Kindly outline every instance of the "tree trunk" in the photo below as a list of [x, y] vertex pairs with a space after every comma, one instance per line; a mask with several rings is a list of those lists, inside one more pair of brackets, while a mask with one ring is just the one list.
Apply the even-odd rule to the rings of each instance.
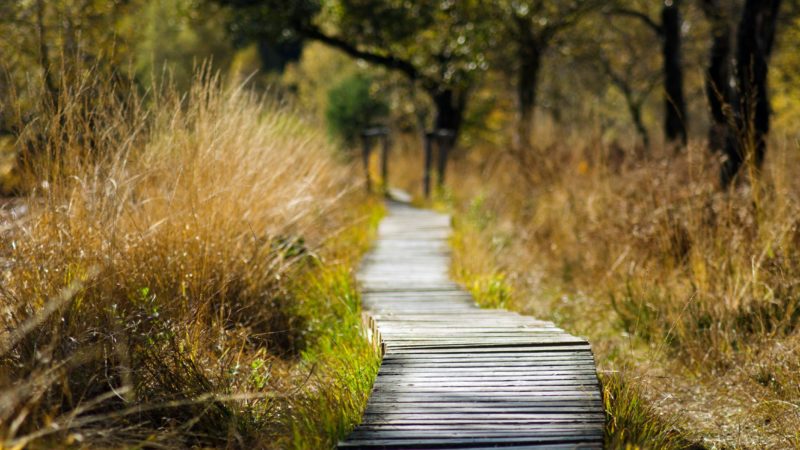
[[731, 29], [728, 19], [723, 11], [719, 0], [703, 0], [702, 5], [705, 14], [711, 25], [712, 33], [712, 42], [709, 57], [709, 64], [706, 75], [705, 88], [711, 116], [711, 126], [709, 130], [708, 143], [710, 150], [715, 152], [724, 150], [726, 146], [726, 141], [731, 138], [729, 131], [729, 114], [726, 114], [726, 106], [730, 108], [734, 99], [731, 87], [731, 74], [730, 70], [731, 50]]
[[673, 0], [664, 2], [661, 15], [663, 38], [663, 54], [665, 93], [665, 137], [668, 142], [679, 141], [681, 145], [686, 145], [687, 138], [686, 117], [686, 110], [683, 89], [683, 74], [681, 58], [681, 20], [679, 8], [680, 0]]
[[458, 93], [452, 88], [444, 88], [437, 91], [432, 94], [432, 99], [434, 103], [435, 110], [434, 127], [437, 129], [443, 129], [452, 130], [456, 132], [460, 129], [462, 118], [462, 112], [458, 104]]
[[754, 170], [760, 170], [766, 151], [766, 137], [769, 131], [770, 119], [770, 108], [767, 90], [768, 62], [774, 41], [777, 15], [781, 0], [747, 0], [743, 10], [737, 37], [737, 77], [739, 92], [739, 118], [737, 122], [739, 144], [726, 149], [727, 159], [722, 166], [721, 179], [724, 186], [730, 185], [744, 163], [746, 156], [751, 155]]
[[[449, 142], [444, 142], [439, 146], [439, 150], [453, 148], [457, 139], [463, 120], [463, 116], [466, 103], [466, 91], [449, 87], [430, 93], [435, 107], [434, 130], [451, 130], [453, 135], [449, 138]], [[440, 156], [437, 166], [437, 173], [438, 183], [440, 188], [445, 177], [448, 155]]]
[[39, 52], [39, 62], [43, 75], [44, 84], [48, 94], [51, 105], [55, 105], [58, 100], [58, 90], [54, 81], [52, 72], [47, 44], [46, 28], [45, 23], [45, 4], [43, 0], [37, 0], [36, 5], [37, 29]]
[[537, 92], [539, 74], [541, 66], [541, 60], [542, 50], [537, 42], [531, 41], [525, 46], [521, 46], [518, 54], [519, 60], [517, 87], [518, 116], [517, 133], [517, 143], [520, 151], [527, 151], [532, 145], [532, 134]]
[[641, 140], [643, 150], [646, 151], [650, 148], [650, 140], [649, 133], [642, 119], [642, 102], [634, 99], [633, 96], [626, 93], [625, 97], [631, 119], [638, 134]]

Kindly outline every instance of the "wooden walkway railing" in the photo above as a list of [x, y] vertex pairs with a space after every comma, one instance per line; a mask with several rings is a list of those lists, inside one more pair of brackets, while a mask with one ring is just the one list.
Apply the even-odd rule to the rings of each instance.
[[602, 448], [604, 416], [594, 361], [589, 344], [583, 339], [572, 336], [552, 324], [507, 311], [478, 309], [471, 296], [448, 278], [449, 254], [447, 240], [450, 230], [448, 216], [391, 202], [388, 216], [381, 225], [376, 246], [366, 257], [359, 278], [362, 285], [364, 307], [384, 348], [384, 358], [361, 424], [339, 445], [339, 449], [377, 449], [490, 448], [533, 449]]
[[[435, 129], [424, 134], [424, 146], [423, 191], [426, 198], [430, 197], [434, 171], [433, 167], [434, 153], [436, 154], [436, 162], [435, 179], [437, 188], [441, 189], [443, 186], [450, 152], [455, 142], [455, 134], [453, 130], [443, 129]], [[360, 135], [362, 146], [361, 155], [362, 165], [364, 172], [367, 191], [372, 192], [374, 187], [370, 165], [371, 155], [375, 144], [380, 142], [380, 171], [381, 189], [385, 193], [389, 186], [389, 169], [390, 133], [389, 128], [382, 126], [374, 126], [363, 130]]]

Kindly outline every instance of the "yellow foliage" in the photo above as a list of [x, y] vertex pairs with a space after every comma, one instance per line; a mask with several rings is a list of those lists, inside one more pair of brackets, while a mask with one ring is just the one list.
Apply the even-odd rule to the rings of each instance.
[[322, 120], [327, 103], [327, 94], [329, 89], [345, 78], [360, 70], [359, 64], [346, 55], [321, 43], [314, 42], [306, 45], [298, 62], [288, 64], [283, 75], [283, 83], [296, 91], [297, 102], [300, 107], [317, 115], [318, 119]]
[[13, 138], [9, 136], [0, 136], [0, 195], [9, 193], [16, 185], [18, 181], [16, 171], [14, 170], [15, 164], [15, 152], [13, 144]]
[[261, 66], [260, 56], [258, 52], [258, 48], [256, 44], [252, 44], [239, 50], [234, 54], [230, 67], [228, 71], [231, 81], [238, 84], [252, 76], [260, 70]]
[[794, 19], [794, 26], [782, 28], [778, 34], [779, 39], [770, 74], [770, 86], [772, 97], [772, 105], [774, 113], [774, 129], [780, 133], [797, 134], [797, 125], [800, 121], [800, 54], [797, 50], [797, 44], [800, 40], [800, 17]]
[[[239, 437], [263, 449], [303, 418], [298, 403], [308, 402], [319, 411], [320, 397], [328, 397], [327, 428], [316, 427], [322, 438], [333, 441], [358, 417], [371, 381], [361, 373], [335, 379], [337, 373], [374, 360], [371, 349], [358, 335], [358, 299], [349, 276], [358, 248], [364, 248], [370, 210], [352, 186], [350, 170], [336, 163], [323, 135], [287, 109], [263, 103], [245, 90], [222, 90], [218, 79], [196, 83], [187, 96], [173, 91], [151, 93], [152, 104], [131, 99], [122, 115], [118, 92], [102, 85], [102, 76], [82, 94], [64, 90], [59, 100], [64, 112], [43, 115], [22, 134], [37, 151], [21, 174], [30, 196], [20, 199], [30, 208], [23, 221], [5, 224], [0, 240], [2, 330], [0, 334], [0, 448], [63, 448], [84, 423], [108, 431], [91, 436], [93, 448], [128, 447], [150, 438], [165, 448], [221, 447]], [[360, 231], [341, 248], [331, 252], [335, 241], [358, 223]], [[293, 281], [319, 278], [328, 273], [338, 274], [334, 279], [296, 288]], [[298, 359], [316, 353], [314, 379]], [[197, 432], [191, 438], [178, 429]], [[176, 407], [158, 406], [176, 400]]]

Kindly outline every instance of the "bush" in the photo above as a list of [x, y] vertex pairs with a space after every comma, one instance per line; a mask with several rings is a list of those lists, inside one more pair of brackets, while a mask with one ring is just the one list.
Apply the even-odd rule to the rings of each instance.
[[351, 147], [356, 144], [360, 134], [364, 129], [374, 125], [384, 118], [388, 111], [388, 104], [373, 92], [371, 79], [361, 74], [357, 74], [344, 79], [328, 91], [328, 103], [325, 113], [329, 131], [332, 136], [341, 139], [346, 146]]
[[[349, 187], [347, 169], [335, 163], [326, 140], [292, 113], [243, 91], [226, 91], [213, 79], [199, 80], [185, 97], [169, 91], [143, 99], [102, 82], [103, 77], [88, 75], [81, 86], [64, 88], [55, 108], [30, 125], [19, 141], [30, 151], [21, 170], [29, 214], [22, 220], [0, 226], [0, 447], [58, 447], [81, 442], [106, 449], [139, 445], [170, 447], [263, 447], [288, 427], [282, 422], [309, 375], [298, 362], [325, 338], [319, 329], [341, 334], [338, 324], [349, 327], [360, 317], [356, 307], [335, 309], [331, 294], [308, 295], [292, 280], [309, 279], [326, 270], [332, 235], [351, 228], [369, 212], [350, 207], [365, 200]], [[357, 333], [349, 331], [346, 348], [364, 348]], [[315, 380], [315, 393], [327, 391], [326, 379]], [[347, 276], [351, 262], [341, 267]]]

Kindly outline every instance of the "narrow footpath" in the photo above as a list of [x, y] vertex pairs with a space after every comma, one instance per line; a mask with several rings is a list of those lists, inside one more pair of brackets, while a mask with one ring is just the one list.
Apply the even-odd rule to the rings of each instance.
[[601, 395], [591, 348], [587, 341], [569, 334], [550, 323], [503, 310], [480, 309], [469, 293], [448, 278], [450, 255], [447, 241], [450, 231], [449, 216], [391, 201], [388, 215], [381, 224], [375, 247], [365, 258], [359, 278], [362, 288], [364, 306], [377, 339], [381, 339], [384, 356], [362, 423], [338, 446], [342, 449], [484, 449], [500, 447], [510, 449], [602, 449], [604, 418]]

